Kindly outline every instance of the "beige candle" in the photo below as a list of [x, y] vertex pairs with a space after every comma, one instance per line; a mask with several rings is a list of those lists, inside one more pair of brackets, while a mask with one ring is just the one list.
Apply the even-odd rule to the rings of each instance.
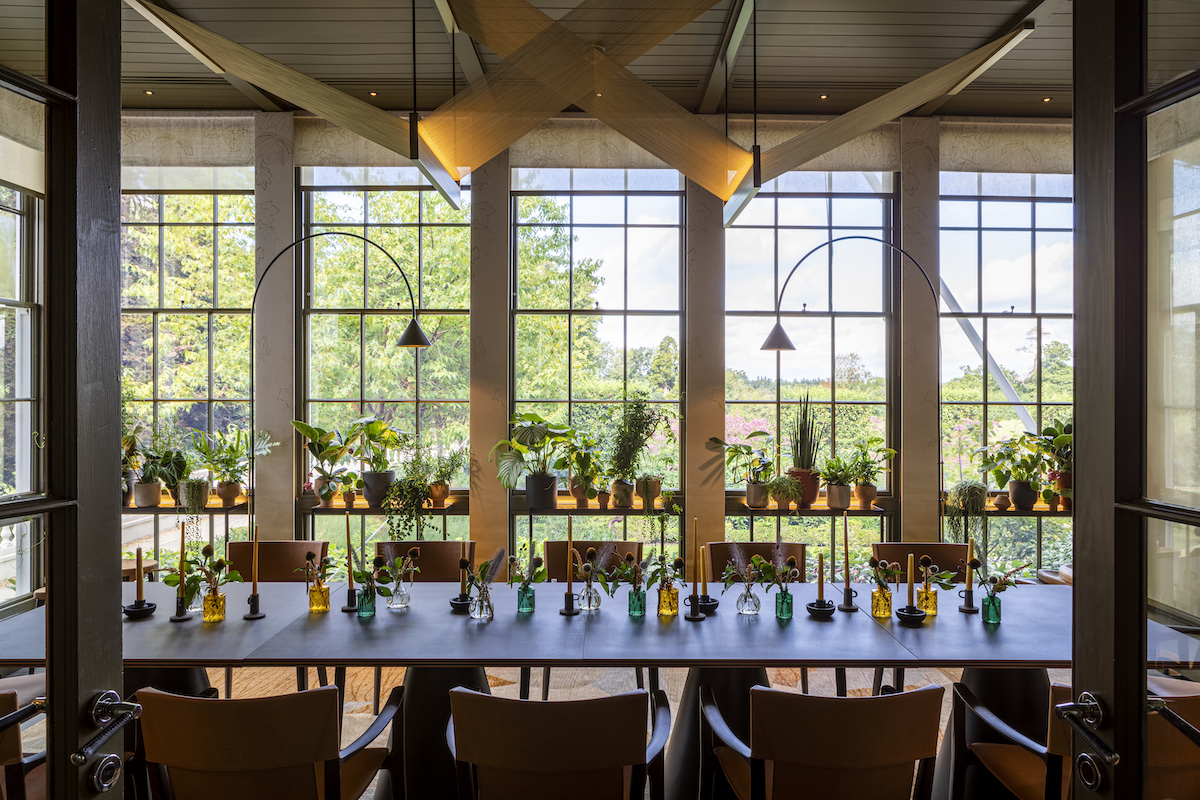
[[[468, 593], [467, 578], [467, 569], [460, 569], [460, 595], [465, 597]], [[460, 542], [460, 561], [467, 560], [468, 546], [467, 541], [465, 539]]]
[[258, 592], [259, 558], [259, 536], [257, 523], [255, 523], [253, 533], [252, 574], [252, 594], [257, 596]]
[[849, 557], [848, 544], [848, 513], [844, 513], [843, 517], [844, 523], [843, 529], [844, 535], [844, 579], [845, 587], [848, 591], [850, 587]]
[[908, 601], [907, 605], [911, 607], [914, 603], [915, 554], [909, 552], [907, 567], [907, 597]]
[[567, 593], [571, 593], [572, 589], [573, 559], [573, 538], [572, 517], [568, 515], [568, 537], [567, 560]]
[[143, 572], [143, 552], [141, 547], [136, 548], [136, 599], [139, 603], [144, 601]]
[[824, 602], [824, 554], [822, 550], [818, 554], [818, 602]]
[[973, 570], [970, 564], [974, 558], [975, 542], [974, 538], [970, 538], [968, 544], [968, 548], [966, 562], [965, 584], [968, 591], [972, 590], [973, 586]]
[[692, 549], [695, 556], [695, 565], [693, 569], [692, 595], [698, 594], [700, 564], [700, 553], [698, 533], [698, 518], [694, 517], [693, 534], [693, 545]]
[[353, 546], [351, 536], [351, 530], [350, 513], [348, 510], [345, 515], [346, 529], [347, 555], [348, 579], [348, 591], [354, 591], [353, 560]]
[[708, 590], [707, 586], [708, 580], [708, 574], [706, 558], [706, 545], [700, 545], [700, 562], [699, 567], [701, 575], [702, 588], [701, 591], [704, 596], [708, 596]]
[[181, 537], [181, 548], [179, 574], [178, 597], [185, 597], [185, 588], [184, 583], [186, 575], [186, 568], [187, 564], [186, 553], [186, 543]]

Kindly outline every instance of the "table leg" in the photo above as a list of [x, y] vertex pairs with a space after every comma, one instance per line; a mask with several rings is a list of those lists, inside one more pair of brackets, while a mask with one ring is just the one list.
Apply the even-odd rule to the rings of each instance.
[[835, 670], [835, 675], [836, 695], [839, 697], [847, 697], [847, 675], [845, 667], [837, 667]]
[[531, 679], [531, 667], [521, 667], [519, 681], [519, 697], [523, 700], [528, 700], [529, 698]]

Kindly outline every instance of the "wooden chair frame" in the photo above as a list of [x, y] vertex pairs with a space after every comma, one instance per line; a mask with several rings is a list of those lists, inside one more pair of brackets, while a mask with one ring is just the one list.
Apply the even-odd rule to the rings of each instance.
[[[46, 697], [38, 697], [33, 702], [18, 708], [0, 717], [0, 763], [3, 767], [4, 786], [8, 800], [26, 800], [26, 778], [28, 774], [47, 761], [47, 751], [25, 756], [20, 747], [20, 724], [47, 711]], [[5, 731], [10, 729], [14, 729], [15, 733], [10, 735], [14, 738], [11, 748], [4, 747]], [[11, 695], [15, 706], [16, 691], [0, 693], [0, 694]], [[13, 753], [5, 753], [10, 748]]]

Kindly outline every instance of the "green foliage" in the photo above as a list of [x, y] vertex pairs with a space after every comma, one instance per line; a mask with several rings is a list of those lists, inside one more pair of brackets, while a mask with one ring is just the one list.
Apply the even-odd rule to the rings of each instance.
[[645, 574], [645, 585], [647, 590], [656, 584], [662, 589], [670, 588], [677, 581], [682, 583], [685, 566], [682, 558], [676, 558], [669, 563], [665, 554], [661, 552], [656, 558], [650, 559], [651, 567]]
[[1000, 441], [990, 446], [979, 449], [983, 469], [992, 475], [998, 486], [1005, 488], [1010, 481], [1027, 481], [1037, 488], [1045, 465], [1044, 454], [1037, 448], [1031, 433], [1022, 435]]
[[465, 447], [457, 447], [433, 455], [431, 461], [431, 483], [449, 485], [454, 476], [463, 470], [466, 464], [468, 452]]
[[388, 598], [392, 597], [392, 591], [389, 584], [393, 583], [394, 577], [386, 564], [386, 558], [377, 555], [373, 560], [371, 570], [355, 568], [353, 575], [359, 586], [359, 591]]
[[315, 462], [313, 470], [318, 475], [331, 481], [336, 481], [347, 471], [348, 467], [340, 466], [340, 462], [352, 454], [355, 442], [361, 435], [361, 428], [352, 427], [346, 436], [336, 430], [328, 430], [308, 424], [300, 420], [292, 420], [292, 426], [308, 440], [307, 447]]
[[610, 468], [614, 478], [630, 482], [638, 472], [639, 462], [643, 457], [646, 446], [657, 429], [666, 419], [664, 412], [652, 406], [643, 397], [634, 397], [622, 406], [620, 419], [612, 436]]
[[781, 475], [771, 480], [765, 484], [765, 488], [771, 497], [781, 504], [785, 502], [799, 502], [803, 496], [803, 486], [797, 479], [786, 475]]
[[203, 584], [206, 594], [216, 594], [220, 586], [233, 582], [243, 582], [243, 578], [237, 570], [230, 569], [223, 558], [216, 558], [213, 545], [204, 545], [200, 558], [184, 557], [185, 571], [181, 576], [178, 566], [168, 567], [168, 574], [163, 577], [163, 583], [173, 588], [178, 587], [182, 578], [184, 584], [185, 602], [190, 605]]
[[[245, 483], [247, 476], [250, 457], [250, 436], [242, 429], [236, 429], [231, 432], [221, 431], [210, 433], [194, 430], [191, 435], [192, 445], [199, 468], [210, 471], [217, 481], [227, 483]], [[270, 434], [266, 431], [260, 431], [256, 437], [254, 448], [255, 457], [265, 455], [279, 442], [269, 442]]]
[[769, 458], [765, 448], [770, 446], [772, 439], [771, 435], [765, 431], [758, 430], [748, 434], [745, 439], [764, 439], [764, 448], [757, 448], [748, 443], [728, 443], [716, 437], [710, 437], [706, 446], [712, 450], [723, 450], [725, 454], [726, 466], [738, 481], [743, 480], [751, 484], [762, 484], [769, 480], [773, 471], [773, 461]]
[[850, 485], [854, 483], [858, 472], [851, 459], [838, 456], [833, 456], [826, 459], [820, 470], [821, 475], [825, 485]]
[[422, 519], [430, 515], [425, 505], [429, 498], [429, 481], [407, 476], [397, 478], [389, 488], [380, 508], [387, 514], [387, 522], [390, 538], [394, 540], [412, 538], [423, 539], [423, 528]]
[[956, 483], [947, 494], [945, 502], [945, 518], [951, 542], [965, 543], [972, 538], [982, 538], [984, 533], [986, 508], [988, 497], [987, 487], [980, 481], [967, 479]]
[[802, 400], [796, 405], [789, 431], [789, 436], [793, 469], [811, 470], [816, 468], [817, 454], [827, 434], [826, 427], [817, 425], [814, 409], [810, 399], [810, 393], [806, 392]]
[[1073, 471], [1073, 421], [1063, 423], [1055, 419], [1050, 425], [1045, 426], [1040, 434], [1027, 433], [1034, 447], [1044, 455], [1049, 471], [1050, 480], [1056, 480], [1059, 473]]
[[595, 498], [598, 493], [596, 483], [603, 475], [599, 441], [594, 435], [577, 430], [574, 437], [567, 447], [567, 452], [554, 465], [557, 471], [567, 470], [573, 483], [584, 487], [588, 498]]
[[553, 475], [552, 467], [560, 453], [567, 452], [576, 432], [568, 426], [547, 421], [536, 413], [514, 413], [509, 421], [513, 427], [511, 439], [503, 439], [496, 443], [489, 454], [489, 462], [498, 449], [505, 448], [498, 457], [499, 481], [507, 489], [516, 489], [519, 481], [524, 475]]
[[853, 477], [853, 482], [860, 485], [874, 485], [877, 481], [880, 473], [887, 469], [886, 462], [894, 458], [897, 454], [896, 450], [882, 446], [884, 441], [881, 437], [872, 437], [866, 442], [857, 444], [849, 464]]
[[888, 583], [898, 581], [903, 574], [900, 563], [882, 561], [872, 555], [868, 560], [868, 564], [871, 570], [871, 577], [880, 590], [888, 590]]
[[392, 428], [388, 421], [372, 416], [366, 416], [355, 421], [354, 425], [361, 429], [360, 446], [357, 457], [368, 466], [371, 471], [382, 472], [389, 471], [391, 464], [390, 451], [397, 449], [400, 445], [400, 434]]
[[517, 556], [509, 556], [509, 570], [507, 582], [510, 586], [517, 582], [522, 588], [527, 587], [531, 584], [545, 581], [548, 574], [543, 558], [535, 555], [527, 564], [521, 564]]

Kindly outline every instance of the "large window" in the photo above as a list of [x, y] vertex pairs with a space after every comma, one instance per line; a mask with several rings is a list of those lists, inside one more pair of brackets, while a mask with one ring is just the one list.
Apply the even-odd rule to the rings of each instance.
[[[812, 249], [839, 236], [867, 236], [891, 241], [894, 200], [891, 173], [833, 172], [794, 172], [766, 184], [726, 234], [726, 441], [739, 442], [756, 429], [771, 433], [783, 470], [790, 466], [787, 431], [798, 401], [808, 397], [826, 434], [818, 458], [850, 455], [855, 446], [873, 437], [889, 439], [888, 403], [891, 386], [892, 251], [877, 242], [851, 239], [819, 250], [806, 260], [788, 284], [781, 308], [782, 322], [797, 349], [778, 353], [759, 349], [775, 322], [775, 301], [790, 270]], [[785, 540], [829, 544], [832, 522], [826, 517], [791, 517], [781, 520], [757, 520], [755, 538], [774, 538], [778, 524]], [[881, 538], [881, 520], [852, 519], [858, 550]], [[731, 516], [726, 523], [729, 538], [748, 538], [749, 521]], [[728, 489], [737, 490], [739, 477], [728, 473]], [[879, 488], [887, 492], [886, 472]]]
[[39, 260], [40, 200], [34, 195], [0, 183], [0, 498], [29, 494], [41, 490], [40, 446], [44, 441], [40, 423], [39, 387], [41, 378], [37, 363], [40, 346], [42, 292]]
[[[568, 424], [607, 443], [625, 401], [641, 397], [670, 417], [671, 434], [661, 429], [650, 442], [641, 471], [663, 475], [663, 489], [682, 489], [679, 438], [682, 367], [683, 181], [678, 172], [667, 170], [519, 169], [513, 171], [514, 267], [514, 409]], [[603, 529], [614, 525], [619, 535], [650, 538], [656, 529], [640, 523], [621, 528], [622, 519], [593, 518], [577, 521], [577, 537], [615, 538]], [[559, 518], [541, 518], [533, 538], [565, 537], [565, 523]], [[670, 539], [675, 540], [677, 526], [671, 525]]]
[[[1072, 175], [969, 173], [946, 172], [941, 175], [941, 262], [942, 294], [941, 345], [941, 422], [944, 489], [964, 480], [987, 480], [990, 491], [1007, 490], [982, 473], [977, 452], [983, 446], [1059, 421], [1067, 423], [1073, 416], [1073, 234]], [[992, 565], [1005, 568], [1029, 562], [1032, 568], [1054, 568], [1071, 560], [1071, 518], [1022, 516], [1011, 513], [988, 520], [989, 559]]]

